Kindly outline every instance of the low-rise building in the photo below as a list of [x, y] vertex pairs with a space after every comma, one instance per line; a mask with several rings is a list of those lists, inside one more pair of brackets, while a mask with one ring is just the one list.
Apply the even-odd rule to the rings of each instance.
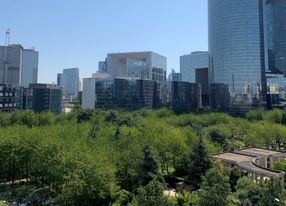
[[172, 106], [173, 110], [180, 113], [183, 112], [189, 112], [196, 109], [201, 108], [201, 88], [199, 84], [187, 82], [179, 81], [173, 81], [172, 84]]
[[242, 172], [246, 174], [250, 177], [257, 181], [263, 181], [273, 176], [281, 179], [283, 183], [285, 174], [283, 171], [274, 170], [274, 164], [280, 161], [286, 157], [286, 153], [274, 151], [266, 149], [258, 148], [248, 148], [237, 151], [224, 153], [213, 155], [213, 158], [216, 159], [221, 160], [226, 166], [233, 167], [235, 166], [241, 169]]
[[130, 110], [142, 108], [156, 108], [160, 105], [159, 101], [160, 101], [159, 91], [157, 82], [150, 80], [140, 80], [121, 78], [116, 78], [111, 80], [109, 79], [103, 79], [96, 81], [95, 87], [96, 93], [96, 108], [118, 108]]
[[34, 112], [45, 112], [49, 111], [54, 113], [59, 114], [62, 112], [62, 102], [63, 94], [62, 89], [52, 84], [30, 84], [29, 86], [29, 90], [27, 95], [29, 96], [28, 99], [30, 99], [31, 103], [31, 108], [29, 109], [33, 109]]
[[10, 112], [14, 111], [17, 107], [16, 89], [17, 88], [11, 85], [4, 84], [0, 84], [0, 111], [3, 112]]

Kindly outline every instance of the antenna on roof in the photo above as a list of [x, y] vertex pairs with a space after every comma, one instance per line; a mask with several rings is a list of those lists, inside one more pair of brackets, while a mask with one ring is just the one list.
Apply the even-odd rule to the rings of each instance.
[[8, 28], [5, 34], [5, 46], [8, 46], [10, 43], [10, 29]]

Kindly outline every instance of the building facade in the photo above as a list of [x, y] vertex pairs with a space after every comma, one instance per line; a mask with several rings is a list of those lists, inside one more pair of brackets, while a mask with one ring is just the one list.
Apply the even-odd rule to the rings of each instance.
[[201, 108], [201, 87], [199, 84], [181, 81], [173, 81], [172, 84], [172, 109], [176, 112], [180, 113], [184, 112], [188, 112]]
[[196, 69], [204, 68], [208, 68], [209, 62], [209, 53], [206, 51], [196, 51], [198, 52], [193, 52], [190, 54], [181, 56], [180, 59], [180, 72], [182, 76], [182, 81], [186, 81], [188, 82], [195, 83], [196, 81], [195, 77]]
[[17, 86], [23, 86], [28, 87], [30, 83], [37, 83], [38, 69], [38, 63], [39, 53], [33, 49], [25, 49], [20, 45], [10, 45], [6, 46], [0, 46], [0, 84], [9, 84]]
[[13, 112], [16, 108], [17, 110], [17, 104], [16, 91], [16, 87], [15, 87], [11, 85], [0, 84], [0, 112]]
[[[278, 83], [279, 93], [279, 102], [285, 102], [285, 99], [281, 99], [281, 94], [285, 92], [283, 82], [280, 75], [286, 76], [286, 20], [286, 1], [282, 0], [253, 0], [244, 2], [233, 0], [209, 0], [209, 37], [210, 69], [210, 83], [223, 83], [228, 85], [231, 93], [231, 106], [238, 106], [249, 105], [253, 107], [267, 105], [271, 107], [270, 96], [274, 95], [269, 93], [269, 87], [273, 88], [273, 82]], [[275, 105], [282, 105], [280, 104], [275, 101]]]
[[39, 54], [38, 52], [33, 50], [34, 49], [23, 49], [22, 52], [22, 64], [20, 80], [20, 86], [28, 87], [30, 83], [37, 83], [38, 72], [38, 68]]
[[153, 80], [159, 82], [166, 82], [166, 74], [167, 60], [164, 56], [157, 54], [153, 52], [131, 52], [129, 53], [118, 53], [108, 54], [106, 60], [107, 73], [109, 73], [112, 78], [128, 78], [148, 80]]
[[200, 84], [201, 86], [201, 94], [202, 106], [204, 107], [208, 107], [210, 99], [209, 101], [210, 92], [209, 81], [208, 68], [199, 68], [195, 70], [195, 80], [196, 84]]
[[57, 76], [57, 85], [63, 88], [64, 95], [65, 99], [69, 101], [73, 101], [77, 96], [80, 89], [80, 85], [79, 70], [78, 68], [71, 68], [67, 69], [63, 69], [63, 73], [58, 73]]
[[171, 73], [169, 74], [168, 79], [169, 82], [176, 81], [182, 81], [182, 74], [178, 72], [174, 72], [176, 71], [172, 69]]
[[63, 73], [58, 73], [57, 76], [57, 86], [59, 87], [63, 87]]
[[286, 23], [285, 18], [286, 20], [286, 12], [285, 14], [286, 6], [286, 1], [282, 0], [264, 0], [264, 17], [265, 15], [264, 21], [265, 27], [264, 25], [265, 31], [265, 53], [268, 58], [268, 69], [274, 73], [280, 72], [286, 75]]
[[239, 1], [235, 0], [209, 0], [209, 53], [210, 57], [209, 62], [209, 69], [210, 83], [220, 83], [228, 85], [231, 93], [231, 103], [233, 107], [244, 105], [248, 105], [251, 106], [258, 101], [262, 104], [266, 104], [266, 90], [265, 65], [264, 44], [263, 7], [262, 0]]
[[52, 112], [56, 114], [61, 114], [62, 110], [62, 97], [63, 93], [61, 88], [57, 87], [56, 85], [46, 84], [30, 84], [29, 86], [29, 90], [27, 94], [28, 95], [31, 102], [31, 108], [29, 109], [33, 109], [34, 112], [48, 112], [48, 111]]
[[98, 64], [98, 71], [101, 72], [106, 72], [107, 68], [106, 61], [99, 61]]
[[160, 100], [159, 94], [158, 83], [154, 81], [150, 80], [138, 80], [122, 78], [117, 78], [113, 79], [105, 79], [97, 80], [95, 85], [96, 95], [96, 108], [116, 108], [128, 110], [131, 110], [143, 108], [158, 108], [160, 104], [159, 102]]
[[231, 99], [228, 85], [220, 83], [214, 83], [210, 84], [210, 107], [213, 109], [223, 111], [229, 111], [231, 102]]
[[96, 79], [94, 78], [84, 78], [83, 81], [82, 99], [82, 103], [81, 104], [83, 109], [93, 109], [95, 108], [96, 98]]

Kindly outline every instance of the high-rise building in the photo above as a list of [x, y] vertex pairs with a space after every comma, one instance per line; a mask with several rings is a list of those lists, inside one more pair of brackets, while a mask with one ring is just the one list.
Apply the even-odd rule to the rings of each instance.
[[63, 73], [58, 73], [57, 76], [57, 86], [59, 87], [63, 87]]
[[38, 63], [39, 53], [33, 49], [25, 49], [20, 45], [10, 45], [6, 46], [0, 46], [0, 84], [9, 84], [17, 86], [23, 86], [28, 87], [30, 83], [37, 83], [38, 69]]
[[99, 61], [98, 64], [98, 71], [101, 72], [106, 72], [107, 68], [107, 66], [106, 61]]
[[168, 77], [168, 81], [172, 82], [173, 81], [182, 81], [182, 77], [181, 73], [175, 72], [176, 71], [172, 69], [172, 70]]
[[65, 99], [70, 99], [72, 100], [77, 97], [78, 93], [80, 89], [79, 68], [70, 68], [68, 69], [63, 69], [63, 73], [59, 73], [57, 76], [57, 85], [63, 88]]
[[264, 33], [263, 0], [249, 0], [245, 1], [231, 0], [208, 0], [209, 10], [209, 69], [210, 83], [215, 84], [227, 84], [231, 93], [231, 106], [236, 107], [247, 105], [251, 106], [256, 105], [258, 100], [259, 105], [266, 103], [266, 89], [265, 66], [264, 43]]
[[31, 84], [30, 83], [29, 88], [30, 91], [28, 95], [31, 95], [30, 100], [31, 98], [32, 104], [31, 102], [32, 109], [36, 112], [45, 112], [49, 111], [54, 113], [59, 114], [62, 112], [62, 89], [56, 86], [57, 85], [45, 84]]
[[231, 106], [246, 105], [266, 105], [265, 103], [267, 94], [274, 93], [267, 88], [273, 88], [273, 82], [277, 82], [277, 87], [279, 91], [280, 100], [286, 101], [281, 98], [286, 91], [281, 77], [282, 73], [286, 78], [286, 11], [286, 0], [252, 0], [243, 2], [235, 0], [209, 0], [209, 42], [210, 64], [210, 83], [222, 83], [228, 85], [231, 93]]
[[204, 68], [208, 68], [209, 62], [209, 53], [206, 51], [195, 51], [197, 52], [193, 52], [190, 54], [181, 56], [180, 59], [180, 72], [182, 76], [182, 81], [190, 82], [195, 83], [196, 81], [195, 77], [196, 69]]
[[282, 72], [285, 76], [286, 74], [286, 20], [285, 22], [286, 16], [286, 0], [264, 0], [264, 15], [265, 41], [266, 39], [265, 46], [265, 52], [266, 58], [268, 55], [268, 69], [274, 73]]
[[20, 86], [28, 87], [30, 83], [37, 83], [38, 71], [38, 65], [39, 53], [33, 49], [23, 49], [22, 52], [22, 61], [21, 76], [20, 80], [21, 78]]
[[166, 57], [160, 55], [153, 52], [132, 52], [128, 53], [118, 53], [108, 54], [106, 60], [107, 73], [111, 75], [112, 78], [129, 78], [147, 80], [153, 80], [158, 82], [162, 82], [166, 81], [166, 72], [167, 62]]
[[82, 99], [82, 104], [81, 104], [83, 109], [93, 109], [95, 108], [96, 98], [96, 79], [94, 78], [84, 78], [83, 81]]

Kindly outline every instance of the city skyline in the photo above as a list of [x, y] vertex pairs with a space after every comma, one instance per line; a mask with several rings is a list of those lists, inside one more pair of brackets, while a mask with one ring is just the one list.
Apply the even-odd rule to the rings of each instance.
[[[4, 45], [5, 32], [9, 27], [11, 31], [11, 39], [10, 43], [18, 43], [27, 48], [34, 47], [39, 51], [39, 82], [56, 83], [56, 74], [65, 68], [76, 67], [80, 68], [80, 78], [90, 77], [98, 68], [98, 61], [103, 60], [107, 53], [141, 51], [153, 51], [161, 54], [167, 57], [168, 61], [168, 74], [173, 67], [176, 71], [179, 71], [179, 57], [184, 54], [188, 54], [193, 51], [208, 49], [207, 14], [207, 4], [206, 0], [200, 1], [190, 1], [184, 0], [177, 4], [161, 0], [156, 2], [149, 0], [145, 1], [144, 4], [128, 0], [120, 3], [114, 0], [96, 2], [88, 0], [84, 4], [78, 1], [72, 2], [65, 0], [59, 2], [54, 0], [37, 2], [36, 0], [30, 0], [23, 2], [19, 0], [7, 1], [9, 0], [1, 0], [4, 10], [0, 15], [0, 19], [5, 20], [0, 22], [0, 35]], [[15, 15], [8, 15], [12, 8]]]

